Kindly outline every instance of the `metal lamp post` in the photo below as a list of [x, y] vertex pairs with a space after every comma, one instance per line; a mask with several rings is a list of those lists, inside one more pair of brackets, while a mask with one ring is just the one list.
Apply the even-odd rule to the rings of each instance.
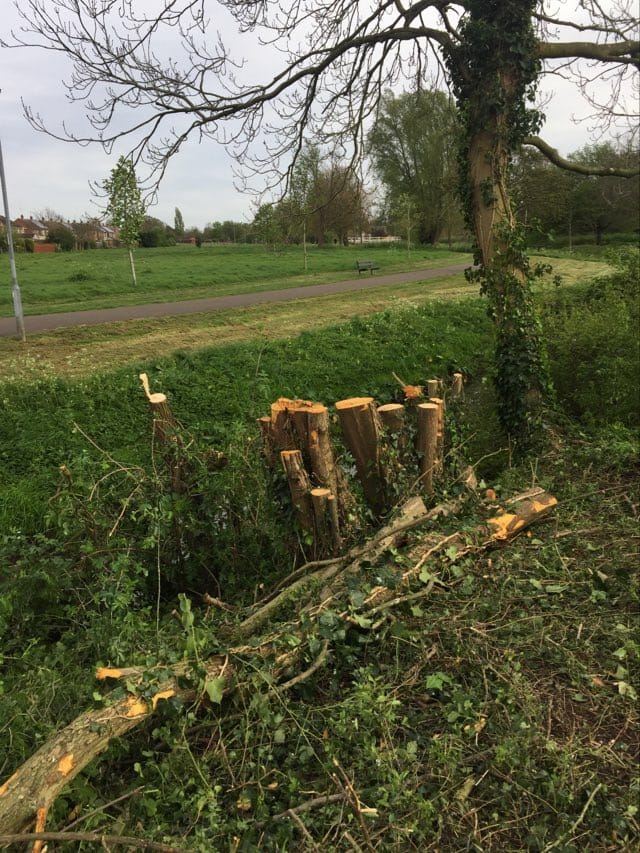
[[11, 221], [9, 209], [1, 141], [0, 144], [0, 179], [2, 186], [2, 192], [6, 222], [7, 240], [10, 262], [12, 278], [12, 291], [13, 303], [18, 335], [21, 341], [26, 341], [23, 310], [20, 289], [17, 276]]

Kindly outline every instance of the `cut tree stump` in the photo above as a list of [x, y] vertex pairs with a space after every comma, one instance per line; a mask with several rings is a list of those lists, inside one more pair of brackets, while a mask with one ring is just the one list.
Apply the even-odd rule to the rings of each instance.
[[429, 379], [426, 383], [426, 389], [428, 398], [436, 397], [439, 395], [440, 387], [440, 380], [436, 379]]
[[452, 380], [451, 393], [452, 397], [458, 399], [464, 397], [464, 382], [462, 373], [457, 372], [453, 373]]
[[306, 400], [281, 398], [271, 406], [271, 415], [257, 419], [263, 439], [264, 452], [267, 463], [270, 467], [274, 466], [276, 455], [282, 451], [299, 449], [302, 453], [313, 487], [328, 488], [337, 501], [338, 514], [343, 522], [353, 510], [355, 502], [345, 477], [335, 460], [331, 441], [328, 408], [320, 403], [316, 403]]
[[170, 475], [172, 490], [177, 493], [182, 493], [186, 490], [184, 464], [176, 456], [176, 450], [182, 447], [182, 443], [178, 434], [178, 424], [170, 408], [166, 394], [158, 392], [151, 393], [147, 373], [141, 373], [139, 376], [152, 413], [154, 442], [163, 451]]
[[417, 449], [419, 460], [421, 483], [427, 494], [433, 494], [433, 482], [438, 450], [438, 432], [439, 410], [436, 403], [421, 403], [417, 407], [418, 420]]
[[402, 434], [405, 427], [405, 421], [406, 411], [404, 405], [396, 403], [391, 403], [378, 406], [377, 411], [380, 420], [387, 432], [391, 435], [397, 436]]
[[376, 514], [381, 514], [385, 507], [385, 484], [380, 462], [380, 435], [379, 422], [373, 397], [357, 397], [338, 401], [336, 407], [346, 445], [353, 455], [366, 502]]
[[314, 511], [310, 495], [311, 485], [303, 463], [302, 453], [298, 450], [286, 450], [281, 452], [281, 459], [285, 471], [298, 524], [303, 532], [313, 537], [315, 532]]

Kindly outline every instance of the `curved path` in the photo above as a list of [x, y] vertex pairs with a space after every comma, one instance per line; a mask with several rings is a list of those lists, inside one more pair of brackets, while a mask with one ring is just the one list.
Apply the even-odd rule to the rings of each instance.
[[[93, 325], [137, 319], [191, 314], [223, 310], [260, 304], [286, 301], [428, 280], [460, 274], [470, 265], [466, 263], [425, 270], [417, 270], [387, 275], [372, 276], [368, 275], [358, 279], [285, 289], [198, 299], [169, 303], [153, 303], [141, 305], [42, 315], [25, 315], [25, 329], [28, 334], [72, 326]], [[16, 336], [16, 318], [0, 318], [0, 337]]]

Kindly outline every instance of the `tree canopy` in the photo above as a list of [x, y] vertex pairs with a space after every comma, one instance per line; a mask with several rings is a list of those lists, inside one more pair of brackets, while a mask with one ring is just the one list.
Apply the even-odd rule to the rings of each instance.
[[[128, 135], [133, 149], [161, 174], [168, 160], [191, 134], [208, 136], [227, 145], [242, 163], [261, 169], [279, 168], [303, 147], [305, 138], [325, 134], [333, 139], [350, 140], [354, 151], [362, 151], [368, 117], [375, 115], [380, 95], [402, 79], [422, 80], [427, 68], [449, 80], [451, 72], [445, 68], [445, 53], [473, 84], [473, 70], [480, 58], [469, 55], [467, 23], [475, 14], [491, 28], [491, 5], [468, 0], [446, 4], [433, 0], [350, 4], [344, 0], [324, 0], [308, 8], [293, 0], [274, 5], [237, 0], [221, 0], [213, 5], [202, 0], [175, 0], [159, 9], [131, 0], [115, 3], [108, 0], [62, 0], [53, 7], [45, 0], [23, 0], [17, 4], [24, 25], [2, 44], [35, 46], [68, 55], [72, 69], [66, 84], [71, 101], [82, 103], [89, 120], [86, 133], [70, 134], [80, 141], [98, 140], [107, 146]], [[510, 0], [501, 4], [510, 15], [525, 13], [533, 31], [528, 48], [540, 74], [571, 74], [601, 120], [616, 125], [629, 106], [622, 103], [625, 82], [639, 62], [637, 11], [631, 0], [582, 0], [575, 18], [567, 20], [551, 3]], [[283, 61], [266, 80], [261, 64], [239, 69], [247, 52], [256, 46], [255, 33], [263, 42], [277, 43]], [[606, 67], [617, 109], [590, 87]], [[235, 51], [217, 34], [224, 19]], [[27, 106], [28, 115], [37, 126], [44, 127], [44, 118]], [[166, 50], [167, 40], [180, 43], [182, 54]], [[263, 132], [265, 145], [259, 149], [251, 146]], [[489, 52], [496, 36], [487, 31]], [[250, 68], [260, 69], [252, 80]]]
[[433, 243], [438, 239], [455, 204], [456, 174], [456, 141], [458, 134], [456, 109], [452, 99], [440, 90], [420, 89], [415, 92], [395, 96], [392, 92], [384, 94], [378, 113], [368, 137], [369, 150], [376, 170], [386, 189], [386, 207], [393, 208], [402, 196], [411, 199], [416, 209], [419, 241]]

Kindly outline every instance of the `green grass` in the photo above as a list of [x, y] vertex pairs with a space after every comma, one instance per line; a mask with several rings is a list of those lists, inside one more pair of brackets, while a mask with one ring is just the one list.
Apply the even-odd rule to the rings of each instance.
[[[396, 247], [309, 247], [308, 270], [304, 271], [302, 247], [294, 247], [274, 251], [262, 246], [241, 245], [196, 247], [181, 245], [173, 247], [135, 250], [138, 286], [132, 286], [127, 252], [122, 249], [102, 250], [46, 255], [21, 254], [17, 256], [17, 267], [25, 314], [52, 313], [158, 302], [167, 302], [304, 286], [323, 282], [357, 278], [356, 259], [373, 255], [380, 267], [379, 274], [416, 269], [427, 269], [454, 263], [464, 263], [469, 257], [445, 249], [419, 248], [409, 253]], [[0, 292], [0, 315], [9, 317], [13, 311], [9, 288]], [[0, 269], [10, 281], [8, 256], [0, 255]]]
[[[149, 416], [137, 375], [142, 369], [149, 374], [153, 387], [168, 394], [177, 417], [202, 438], [224, 448], [229, 430], [238, 422], [253, 433], [255, 419], [269, 410], [270, 403], [280, 396], [322, 399], [329, 403], [351, 395], [372, 394], [384, 400], [397, 391], [393, 370], [414, 382], [431, 372], [446, 374], [456, 368], [473, 375], [484, 367], [491, 352], [491, 328], [480, 300], [426, 304], [419, 308], [409, 305], [325, 329], [307, 331], [297, 336], [271, 341], [267, 339], [174, 354], [170, 357], [142, 358], [122, 369], [70, 382], [53, 376], [24, 384], [20, 379], [0, 385], [3, 413], [0, 430], [0, 527], [22, 526], [27, 505], [31, 507], [31, 519], [26, 529], [37, 529], [58, 466], [87, 446], [86, 440], [73, 429], [75, 422], [104, 448], [133, 460], [138, 453], [148, 454]], [[30, 482], [33, 476], [42, 484], [41, 501], [15, 501], [19, 481]]]
[[[334, 295], [215, 312], [77, 327], [29, 335], [26, 344], [9, 337], [0, 338], [0, 381], [21, 381], [57, 376], [70, 378], [86, 376], [129, 363], [136, 363], [143, 359], [163, 357], [175, 350], [191, 351], [209, 346], [249, 340], [267, 340], [294, 335], [304, 330], [334, 325], [356, 316], [361, 317], [384, 310], [393, 305], [421, 305], [428, 301], [464, 298], [477, 292], [477, 286], [468, 284], [462, 275], [462, 274], [393, 286], [377, 287], [375, 277], [370, 280], [366, 289]], [[590, 279], [607, 271], [609, 266], [600, 262], [554, 259], [554, 271], [536, 287], [543, 294], [553, 285], [553, 276], [559, 275], [566, 286]]]

